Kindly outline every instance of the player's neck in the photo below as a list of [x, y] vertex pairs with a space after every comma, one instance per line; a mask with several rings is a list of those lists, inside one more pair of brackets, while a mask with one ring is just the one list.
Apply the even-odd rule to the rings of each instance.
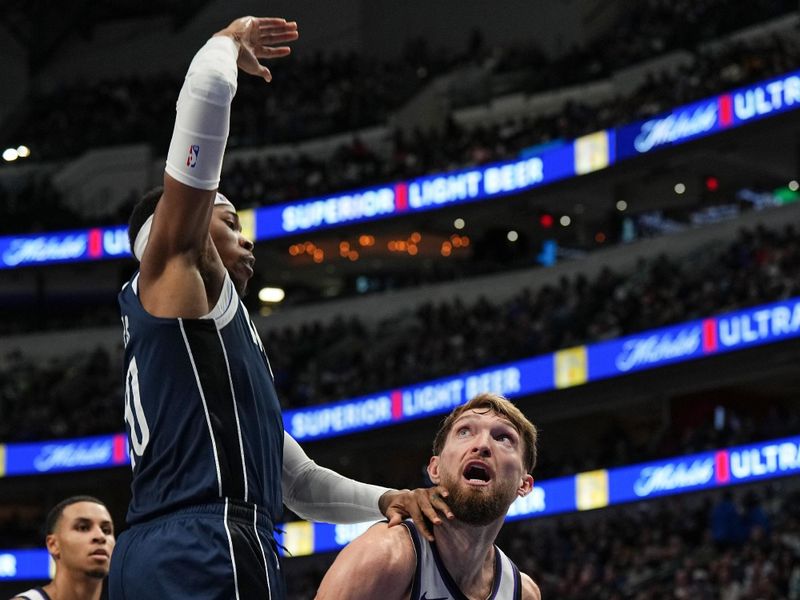
[[103, 580], [90, 577], [85, 575], [79, 574], [72, 576], [65, 574], [57, 573], [55, 578], [47, 585], [43, 588], [52, 600], [99, 600], [102, 592], [102, 586]]
[[436, 547], [445, 567], [461, 591], [469, 598], [486, 598], [491, 589], [494, 576], [494, 541], [503, 523], [501, 519], [496, 523], [480, 527], [468, 525], [457, 520], [447, 521], [435, 529]]

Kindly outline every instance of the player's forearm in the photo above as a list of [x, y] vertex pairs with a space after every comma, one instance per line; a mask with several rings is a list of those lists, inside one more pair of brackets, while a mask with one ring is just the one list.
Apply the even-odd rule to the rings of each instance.
[[306, 455], [294, 439], [285, 433], [284, 442], [284, 459], [282, 483], [285, 503], [293, 512], [306, 519], [317, 521], [336, 523], [351, 523], [382, 519], [383, 516], [379, 508], [379, 499], [389, 489], [352, 480], [330, 470], [319, 466]]
[[183, 184], [196, 189], [211, 190], [218, 188], [223, 157], [230, 127], [230, 107], [237, 88], [237, 60], [240, 44], [229, 35], [215, 35], [196, 54], [189, 68], [177, 102], [175, 125], [166, 163], [166, 172], [173, 178]]

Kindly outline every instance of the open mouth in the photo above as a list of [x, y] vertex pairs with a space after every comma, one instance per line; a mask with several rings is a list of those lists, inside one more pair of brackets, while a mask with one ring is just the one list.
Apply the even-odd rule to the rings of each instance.
[[478, 485], [487, 484], [491, 479], [491, 474], [488, 467], [486, 465], [479, 462], [469, 462], [466, 466], [463, 472], [464, 477], [468, 483]]

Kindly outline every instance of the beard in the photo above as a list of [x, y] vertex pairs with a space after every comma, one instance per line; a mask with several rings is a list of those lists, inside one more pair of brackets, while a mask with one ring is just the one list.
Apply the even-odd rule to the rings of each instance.
[[466, 524], [474, 526], [486, 526], [501, 518], [505, 517], [516, 494], [516, 488], [513, 483], [509, 486], [491, 491], [487, 488], [474, 488], [465, 484], [458, 479], [443, 475], [441, 484], [450, 492], [446, 500], [455, 517]]
[[93, 569], [85, 572], [85, 575], [89, 577], [94, 579], [98, 579], [103, 580], [108, 574], [108, 569]]

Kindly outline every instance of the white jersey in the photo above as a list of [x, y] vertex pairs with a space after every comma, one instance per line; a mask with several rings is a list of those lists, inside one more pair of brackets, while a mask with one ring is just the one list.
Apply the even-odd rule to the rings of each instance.
[[[412, 587], [411, 600], [467, 600], [446, 569], [435, 545], [420, 535], [412, 521], [408, 520], [402, 523], [408, 530], [412, 539], [416, 555], [416, 569]], [[495, 575], [492, 590], [487, 600], [521, 600], [521, 578], [518, 567], [495, 545]]]
[[24, 598], [27, 600], [51, 600], [48, 594], [41, 588], [34, 588], [15, 595], [14, 598]]

